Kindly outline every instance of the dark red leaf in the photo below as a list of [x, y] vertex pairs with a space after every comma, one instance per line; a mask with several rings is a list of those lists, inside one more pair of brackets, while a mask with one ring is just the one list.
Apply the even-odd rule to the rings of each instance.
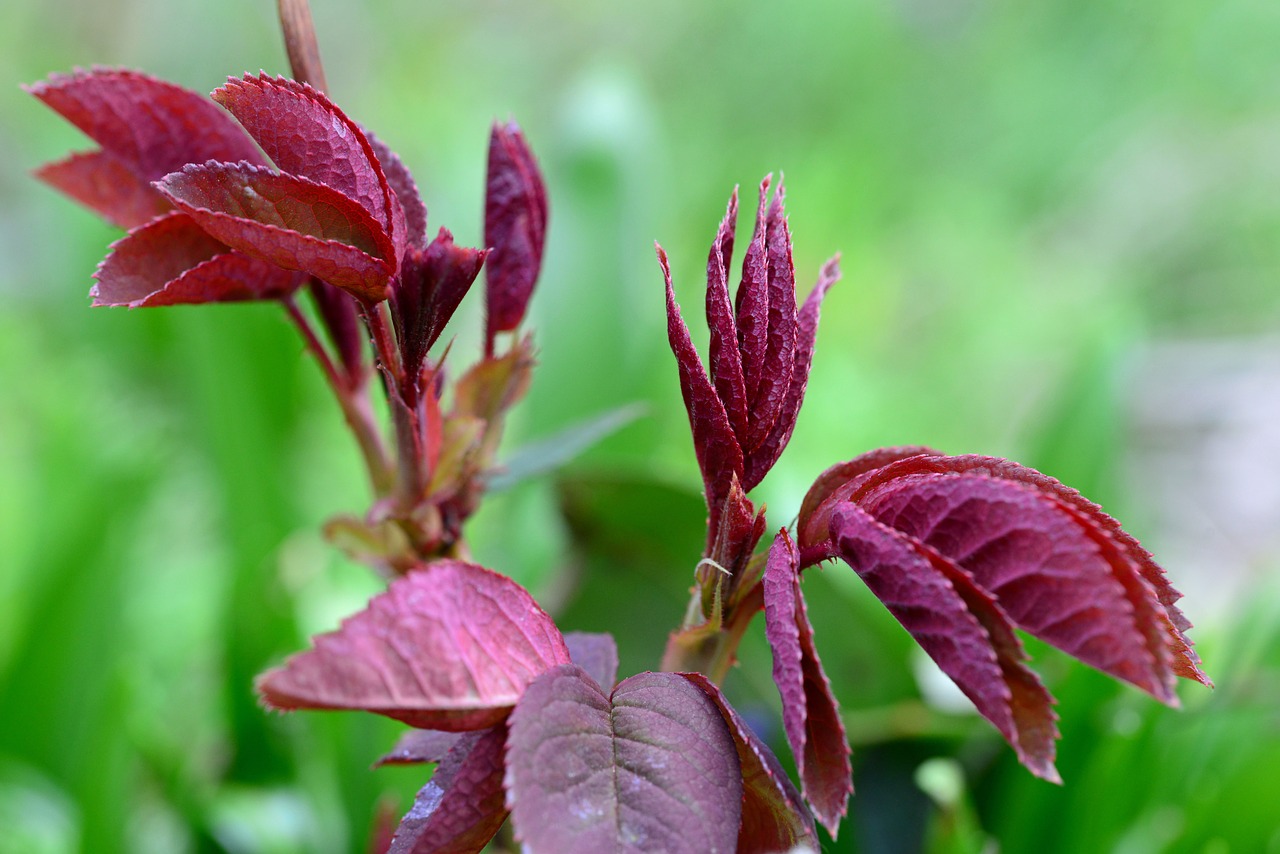
[[492, 838], [507, 816], [503, 793], [504, 751], [507, 735], [505, 723], [488, 729], [463, 734], [441, 762], [431, 780], [418, 794], [413, 807], [403, 820], [387, 854], [478, 854]]
[[604, 691], [611, 691], [617, 680], [617, 672], [619, 664], [617, 645], [611, 634], [603, 633], [569, 632], [565, 636], [565, 641], [570, 653], [572, 662], [582, 668]]
[[[403, 228], [396, 234], [397, 203], [372, 146], [362, 130], [322, 93], [304, 83], [261, 75], [229, 80], [225, 86], [213, 92], [212, 97], [234, 115], [281, 171], [325, 185], [358, 202], [378, 222], [397, 250], [380, 255], [395, 264], [404, 246]], [[401, 227], [404, 215], [402, 210], [399, 214]]]
[[735, 188], [709, 254], [707, 269], [706, 316], [710, 333], [708, 358], [711, 380], [724, 407], [736, 436], [743, 437], [747, 435], [748, 415], [746, 390], [735, 319], [728, 288], [728, 270], [731, 263], [738, 204], [738, 194]]
[[1054, 499], [1029, 485], [973, 473], [929, 473], [898, 476], [878, 486], [865, 485], [857, 502], [875, 518], [928, 545], [969, 571], [983, 588], [990, 591], [1020, 627], [1102, 671], [1140, 687], [1166, 703], [1176, 703], [1170, 649], [1155, 617], [1160, 605], [1151, 589], [1141, 591], [1145, 612], [1137, 612], [1119, 573], [1137, 574], [1125, 559], [1114, 564], [1096, 539]]
[[796, 288], [791, 239], [785, 217], [783, 184], [779, 180], [767, 214], [766, 231], [768, 275], [768, 330], [765, 356], [758, 377], [748, 381], [751, 417], [748, 435], [740, 438], [745, 452], [749, 452], [758, 447], [772, 431], [785, 400], [795, 371], [795, 354], [797, 335], [797, 319]]
[[453, 747], [469, 734], [435, 730], [411, 729], [401, 736], [392, 750], [377, 761], [374, 766], [434, 763], [441, 762]]
[[537, 163], [518, 126], [513, 123], [502, 125], [495, 123], [492, 128], [488, 156], [484, 231], [486, 246], [493, 251], [486, 268], [486, 351], [492, 355], [492, 343], [497, 333], [515, 329], [523, 317], [541, 267], [547, 219], [547, 195]]
[[329, 338], [334, 345], [348, 376], [357, 384], [364, 371], [364, 353], [368, 338], [361, 324], [356, 299], [348, 292], [313, 277], [309, 281], [310, 290]]
[[626, 854], [661, 851], [667, 854], [705, 854], [734, 852], [739, 831], [744, 788], [735, 743], [716, 704], [705, 692], [675, 673], [643, 673], [623, 681], [608, 697], [581, 668], [571, 665], [550, 670], [531, 684], [511, 715], [507, 757], [506, 793], [518, 838], [530, 854]]
[[798, 516], [797, 544], [802, 549], [830, 539], [830, 515], [835, 506], [849, 499], [857, 485], [857, 478], [898, 460], [923, 454], [934, 455], [940, 453], [926, 446], [903, 446], [877, 449], [863, 454], [849, 461], [836, 464], [819, 475], [804, 497]]
[[133, 230], [114, 244], [95, 274], [96, 283], [91, 292], [95, 306], [123, 306], [134, 307], [238, 301], [277, 298], [291, 293], [298, 285], [297, 274], [235, 252], [208, 235], [189, 216], [174, 212]]
[[709, 530], [716, 530], [721, 505], [727, 495], [734, 477], [741, 479], [743, 470], [742, 451], [735, 437], [726, 412], [702, 365], [676, 302], [666, 253], [658, 245], [657, 252], [665, 279], [669, 343], [677, 361], [682, 394], [690, 422], [696, 454], [703, 477], [706, 498], [710, 514]]
[[817, 282], [807, 298], [798, 316], [793, 368], [789, 384], [778, 414], [766, 436], [747, 456], [745, 485], [748, 490], [760, 482], [780, 456], [790, 439], [805, 395], [815, 346], [821, 303], [829, 287], [840, 278], [838, 257], [830, 260], [823, 266]]
[[[1185, 633], [1192, 625], [1175, 604], [1183, 595], [1171, 586], [1163, 570], [1134, 538], [1122, 530], [1118, 522], [1077, 491], [1046, 475], [1008, 460], [975, 455], [928, 459], [894, 467], [902, 473], [933, 471], [982, 474], [1025, 484], [1052, 498], [1082, 526], [1101, 551], [1123, 585], [1149, 643], [1160, 640], [1172, 653], [1174, 673], [1212, 688], [1213, 683], [1200, 668], [1200, 660]], [[1157, 605], [1152, 606], [1150, 594], [1154, 590]]]
[[164, 178], [157, 187], [214, 238], [244, 253], [288, 269], [309, 273], [368, 300], [385, 299], [388, 279], [395, 270], [394, 248], [368, 211], [334, 189], [305, 179], [240, 164], [209, 163], [189, 166]]
[[805, 795], [818, 819], [834, 837], [847, 810], [848, 799], [853, 789], [849, 757], [850, 751], [836, 702], [818, 657], [799, 584], [799, 556], [790, 535], [784, 529], [777, 535], [769, 553], [763, 582], [767, 639], [773, 652], [773, 677], [782, 699], [784, 729], [795, 756]]
[[705, 692], [717, 704], [736, 746], [743, 779], [744, 795], [737, 849], [737, 854], [774, 854], [791, 851], [797, 846], [807, 846], [816, 852], [819, 846], [812, 815], [768, 746], [756, 736], [747, 723], [732, 707], [717, 686], [701, 673], [690, 673], [682, 675]]
[[435, 342], [479, 273], [487, 254], [483, 251], [456, 245], [449, 230], [441, 229], [436, 237], [425, 250], [409, 249], [400, 277], [392, 290], [395, 319], [407, 376], [414, 378], [420, 371], [429, 349]]
[[735, 298], [736, 323], [742, 367], [748, 395], [752, 395], [758, 386], [766, 353], [769, 321], [768, 263], [767, 246], [767, 205], [772, 176], [768, 175], [762, 181], [759, 190], [758, 205], [752, 238], [744, 258], [740, 283]]
[[490, 727], [504, 718], [531, 680], [551, 667], [569, 662], [568, 648], [551, 620], [519, 584], [479, 566], [454, 560], [442, 560], [399, 577], [363, 611], [346, 620], [337, 631], [315, 637], [312, 649], [295, 656], [258, 679], [258, 691], [267, 705], [279, 709], [362, 709], [383, 714], [421, 728], [461, 731]]
[[406, 223], [406, 237], [409, 247], [424, 248], [427, 243], [426, 235], [428, 218], [428, 212], [411, 173], [395, 152], [373, 134], [366, 130], [365, 134], [377, 157], [388, 183], [399, 201]]
[[1026, 656], [1003, 609], [968, 574], [941, 555], [875, 519], [855, 504], [843, 503], [831, 515], [831, 535], [837, 551], [929, 655], [1009, 741], [1027, 768], [1044, 779], [1061, 782], [1053, 765], [1056, 730], [1052, 699], [1024, 664]]
[[35, 171], [36, 177], [94, 211], [116, 226], [127, 229], [138, 226], [171, 209], [171, 205], [146, 181], [141, 178], [123, 161], [107, 152], [101, 150], [75, 154], [63, 160], [44, 165]]
[[69, 75], [51, 75], [48, 80], [28, 87], [29, 91], [76, 126], [123, 163], [142, 181], [151, 182], [190, 163], [211, 160], [264, 164], [262, 155], [242, 129], [218, 106], [202, 95], [133, 71], [96, 68], [90, 71], [77, 70]]

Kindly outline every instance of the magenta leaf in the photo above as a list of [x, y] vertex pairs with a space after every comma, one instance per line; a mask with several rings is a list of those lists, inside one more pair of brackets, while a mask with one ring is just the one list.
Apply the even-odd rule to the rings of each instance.
[[456, 731], [481, 729], [502, 721], [533, 679], [551, 667], [569, 662], [568, 650], [553, 622], [524, 589], [508, 578], [481, 567], [455, 560], [442, 560], [399, 577], [363, 611], [344, 621], [339, 630], [313, 638], [313, 649], [295, 655], [258, 679], [258, 691], [266, 704], [277, 709], [365, 709], [423, 728]]
[[757, 210], [752, 239], [745, 254], [740, 282], [735, 298], [735, 311], [739, 345], [744, 378], [758, 379], [761, 373], [768, 342], [768, 318], [769, 304], [768, 281], [768, 260], [766, 240], [766, 228], [769, 190], [773, 176], [767, 175], [760, 184]]
[[732, 707], [717, 686], [701, 673], [681, 674], [715, 701], [733, 737], [742, 771], [744, 793], [742, 815], [736, 854], [771, 854], [790, 851], [797, 846], [803, 845], [818, 851], [817, 834], [811, 814], [775, 756], [765, 743], [758, 738], [739, 714]]
[[241, 164], [208, 163], [187, 166], [180, 172], [171, 173], [156, 185], [162, 193], [199, 224], [206, 232], [234, 249], [287, 269], [303, 271], [369, 300], [385, 299], [388, 279], [395, 270], [394, 248], [368, 211], [334, 189], [308, 180]]
[[799, 556], [790, 535], [783, 529], [776, 537], [768, 555], [763, 584], [767, 638], [773, 653], [773, 677], [782, 699], [784, 729], [796, 760], [805, 795], [817, 818], [834, 836], [847, 809], [848, 799], [853, 790], [848, 744], [836, 702], [818, 657], [799, 584]]
[[735, 436], [724, 406], [711, 383], [693, 344], [676, 302], [666, 253], [658, 245], [657, 252], [665, 279], [669, 342], [677, 361], [681, 390], [693, 434], [695, 451], [703, 477], [705, 494], [711, 518], [709, 529], [716, 530], [720, 508], [729, 492], [734, 477], [742, 478], [743, 466], [742, 451]]
[[492, 127], [488, 156], [484, 232], [486, 246], [493, 251], [486, 268], [486, 352], [491, 355], [495, 334], [515, 329], [523, 318], [541, 267], [548, 213], [546, 192], [538, 165], [516, 123], [496, 124]]
[[74, 154], [62, 160], [44, 165], [35, 171], [36, 177], [97, 213], [114, 225], [127, 229], [143, 224], [158, 215], [171, 210], [171, 205], [146, 181], [134, 173], [126, 163], [108, 152], [99, 150]]
[[280, 297], [291, 293], [298, 285], [297, 274], [235, 252], [212, 238], [184, 214], [174, 212], [133, 230], [115, 244], [94, 275], [97, 282], [91, 292], [95, 306], [122, 306], [135, 307], [254, 300]]
[[443, 851], [452, 854], [477, 854], [490, 841], [508, 814], [503, 797], [504, 751], [507, 735], [507, 726], [501, 724], [484, 730], [462, 734], [441, 761], [432, 778], [418, 793], [414, 805], [400, 824], [387, 854], [436, 854]]
[[133, 71], [96, 68], [90, 71], [76, 70], [71, 75], [52, 74], [48, 80], [28, 87], [28, 91], [71, 122], [126, 166], [141, 182], [151, 182], [190, 163], [210, 160], [264, 163], [261, 154], [243, 130], [211, 100], [190, 90]]
[[375, 763], [375, 768], [387, 765], [404, 765], [440, 762], [457, 743], [469, 734], [436, 730], [410, 729], [399, 738], [391, 751], [383, 756]]
[[388, 183], [398, 200], [404, 215], [406, 226], [406, 239], [409, 247], [422, 248], [426, 246], [426, 240], [428, 213], [411, 173], [395, 152], [373, 134], [366, 130], [365, 134], [376, 156]]
[[783, 406], [794, 373], [797, 324], [796, 285], [791, 239], [784, 212], [784, 188], [780, 179], [768, 209], [765, 230], [767, 253], [768, 327], [765, 356], [758, 375], [748, 380], [752, 418], [748, 434], [739, 438], [748, 454], [762, 443], [771, 431]]
[[322, 93], [303, 83], [263, 75], [231, 79], [211, 96], [234, 115], [280, 170], [330, 187], [360, 204], [377, 222], [396, 248], [380, 256], [396, 264], [404, 245], [404, 218], [373, 147], [362, 130]]
[[619, 664], [617, 646], [613, 636], [607, 633], [570, 632], [564, 636], [572, 662], [582, 668], [604, 690], [611, 691], [617, 680], [617, 672]]
[[965, 571], [935, 551], [875, 519], [856, 505], [844, 502], [831, 515], [831, 529], [836, 551], [942, 669], [1008, 740], [1029, 770], [1046, 780], [1061, 782], [1053, 765], [1057, 733], [1051, 697], [1023, 663], [1027, 658], [1004, 610]]
[[733, 853], [738, 838], [743, 798], [742, 776], [734, 740], [716, 703], [705, 692], [677, 673], [643, 673], [620, 682], [609, 697], [582, 669], [571, 664], [548, 671], [531, 684], [511, 715], [507, 757], [506, 790], [518, 840], [530, 854], [625, 854], [660, 851], [670, 854]]

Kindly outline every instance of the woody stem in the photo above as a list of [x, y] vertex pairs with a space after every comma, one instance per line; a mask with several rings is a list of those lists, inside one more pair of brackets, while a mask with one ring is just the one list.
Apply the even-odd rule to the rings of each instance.
[[295, 80], [306, 83], [321, 91], [328, 90], [308, 0], [278, 0], [278, 11], [291, 71]]

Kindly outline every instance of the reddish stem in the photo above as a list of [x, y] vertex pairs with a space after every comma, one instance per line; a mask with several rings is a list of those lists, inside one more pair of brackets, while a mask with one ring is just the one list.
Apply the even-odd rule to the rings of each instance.
[[296, 81], [307, 83], [323, 92], [327, 87], [316, 35], [308, 0], [278, 0], [279, 16], [292, 75]]

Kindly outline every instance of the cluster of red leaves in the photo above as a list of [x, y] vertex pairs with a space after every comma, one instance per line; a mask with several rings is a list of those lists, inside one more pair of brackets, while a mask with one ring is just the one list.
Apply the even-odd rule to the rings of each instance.
[[[485, 220], [487, 251], [457, 246], [447, 228], [428, 238], [426, 207], [409, 170], [391, 150], [312, 86], [262, 75], [233, 79], [207, 97], [136, 72], [98, 69], [55, 76], [28, 89], [102, 147], [40, 168], [38, 177], [128, 230], [95, 272], [94, 305], [136, 307], [252, 300], [280, 300], [305, 324], [293, 301], [295, 290], [307, 286], [335, 353], [331, 358], [313, 335], [310, 340], [365, 452], [378, 502], [369, 517], [336, 519], [329, 532], [362, 559], [399, 572], [423, 557], [456, 550], [463, 521], [475, 511], [506, 412], [524, 394], [532, 361], [530, 341], [516, 341], [508, 353], [495, 355], [495, 337], [518, 328], [540, 269], [547, 214], [545, 187], [532, 154], [517, 127], [494, 125], [490, 143]], [[439, 366], [427, 357], [486, 261], [488, 322], [485, 357], [458, 382], [453, 412], [441, 412]], [[364, 395], [369, 379], [363, 351], [371, 339], [393, 418], [392, 453], [380, 444]]]
[[926, 448], [882, 448], [831, 468], [816, 479], [799, 512], [796, 537], [779, 530], [764, 563], [752, 555], [765, 523], [743, 493], [761, 480], [789, 439], [805, 389], [821, 298], [838, 273], [833, 262], [824, 267], [817, 286], [797, 315], [789, 239], [779, 197], [765, 210], [765, 179], [755, 233], [732, 310], [725, 283], [733, 237], [736, 193], [713, 244], [708, 266], [706, 312], [710, 332], [709, 375], [703, 368], [675, 303], [667, 260], [658, 250], [667, 285], [668, 327], [710, 510], [707, 553], [719, 572], [698, 574], [702, 607], [671, 640], [668, 661], [696, 660], [697, 645], [764, 610], [786, 735], [794, 753], [807, 801], [816, 817], [834, 833], [851, 793], [849, 749], [836, 703], [818, 657], [800, 586], [801, 569], [832, 558], [845, 561], [1012, 746], [1023, 764], [1039, 777], [1059, 781], [1053, 762], [1058, 734], [1052, 698], [1028, 667], [1018, 628], [1173, 706], [1176, 676], [1210, 685], [1185, 634], [1191, 625], [1175, 605], [1180, 596], [1148, 553], [1099, 507], [1054, 479], [1005, 459], [945, 455]]

